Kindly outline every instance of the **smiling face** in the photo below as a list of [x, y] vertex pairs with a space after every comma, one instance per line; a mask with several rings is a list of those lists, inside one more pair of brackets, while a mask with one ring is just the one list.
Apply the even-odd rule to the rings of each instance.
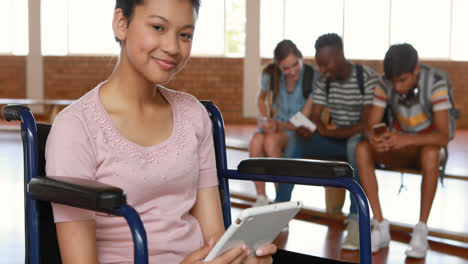
[[[150, 82], [158, 84], [163, 84], [169, 81], [184, 65], [187, 61], [190, 55], [197, 14], [190, 0], [145, 0], [143, 4], [135, 6], [134, 12], [130, 22], [123, 15], [118, 8], [114, 14], [114, 33], [121, 41], [121, 58], [126, 59], [133, 69]], [[117, 21], [121, 21], [120, 25]]]
[[316, 53], [315, 58], [320, 72], [325, 75], [327, 79], [333, 81], [338, 80], [342, 73], [345, 63], [344, 56], [342, 51], [336, 47], [331, 46], [327, 46], [322, 48]]
[[285, 58], [279, 62], [279, 67], [282, 72], [286, 77], [287, 79], [296, 81], [299, 79], [301, 70], [302, 62], [303, 61], [294, 54], [292, 53]]

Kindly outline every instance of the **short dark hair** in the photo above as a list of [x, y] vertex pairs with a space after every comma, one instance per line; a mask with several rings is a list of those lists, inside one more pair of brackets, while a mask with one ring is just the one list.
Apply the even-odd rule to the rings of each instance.
[[[123, 14], [128, 20], [128, 24], [132, 20], [134, 12], [135, 6], [140, 5], [144, 3], [144, 0], [116, 0], [115, 10], [119, 8], [122, 9]], [[192, 5], [198, 15], [198, 13], [201, 4], [201, 0], [191, 0]], [[116, 36], [116, 41], [120, 43], [120, 41]]]
[[341, 50], [343, 49], [343, 43], [341, 37], [335, 33], [329, 33], [321, 35], [316, 41], [315, 44], [316, 53], [321, 49], [325, 47], [335, 47]]
[[388, 80], [392, 80], [394, 78], [399, 76], [404, 73], [412, 73], [416, 67], [418, 63], [418, 54], [415, 48], [411, 45], [407, 43], [397, 44], [391, 46], [386, 53], [383, 63], [384, 73], [384, 78]]
[[303, 57], [302, 53], [301, 52], [297, 47], [291, 40], [285, 39], [277, 44], [274, 51], [274, 62], [277, 64], [291, 54], [293, 54], [302, 59]]

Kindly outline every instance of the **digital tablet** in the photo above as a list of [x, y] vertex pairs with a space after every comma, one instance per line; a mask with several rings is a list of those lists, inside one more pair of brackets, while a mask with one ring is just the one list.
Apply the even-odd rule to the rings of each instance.
[[227, 230], [216, 244], [204, 261], [210, 261], [235, 247], [244, 243], [251, 251], [253, 256], [256, 249], [270, 243], [276, 238], [283, 228], [287, 226], [289, 222], [299, 211], [303, 205], [301, 201], [292, 201], [288, 202], [279, 203], [258, 207], [254, 207], [243, 210]]
[[312, 132], [314, 132], [316, 129], [317, 128], [315, 124], [309, 119], [301, 112], [299, 111], [290, 118], [290, 122], [296, 127], [298, 127], [303, 126], [307, 128]]

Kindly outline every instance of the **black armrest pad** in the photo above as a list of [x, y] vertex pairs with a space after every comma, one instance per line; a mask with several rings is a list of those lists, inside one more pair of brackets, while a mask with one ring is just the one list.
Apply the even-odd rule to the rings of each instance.
[[339, 177], [348, 177], [353, 178], [353, 169], [348, 163], [336, 161], [327, 161], [308, 159], [289, 159], [267, 158], [251, 158], [240, 162], [238, 166], [238, 173], [272, 175], [289, 176], [302, 177], [325, 178], [329, 178], [333, 179]]
[[30, 180], [28, 187], [28, 194], [33, 198], [67, 205], [80, 208], [112, 214], [116, 214], [116, 211], [121, 205], [126, 204], [126, 195], [122, 189], [93, 181], [69, 177], [37, 177]]

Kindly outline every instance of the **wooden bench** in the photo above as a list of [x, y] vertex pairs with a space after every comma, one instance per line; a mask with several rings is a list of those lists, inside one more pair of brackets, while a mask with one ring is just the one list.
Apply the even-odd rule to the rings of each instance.
[[76, 100], [60, 99], [18, 99], [4, 98], [0, 98], [0, 105], [14, 104], [25, 105], [43, 105], [50, 108], [51, 109], [47, 109], [47, 112], [49, 112], [49, 116], [48, 121], [52, 124], [56, 116], [61, 109], [61, 107], [67, 106], [74, 102]]

